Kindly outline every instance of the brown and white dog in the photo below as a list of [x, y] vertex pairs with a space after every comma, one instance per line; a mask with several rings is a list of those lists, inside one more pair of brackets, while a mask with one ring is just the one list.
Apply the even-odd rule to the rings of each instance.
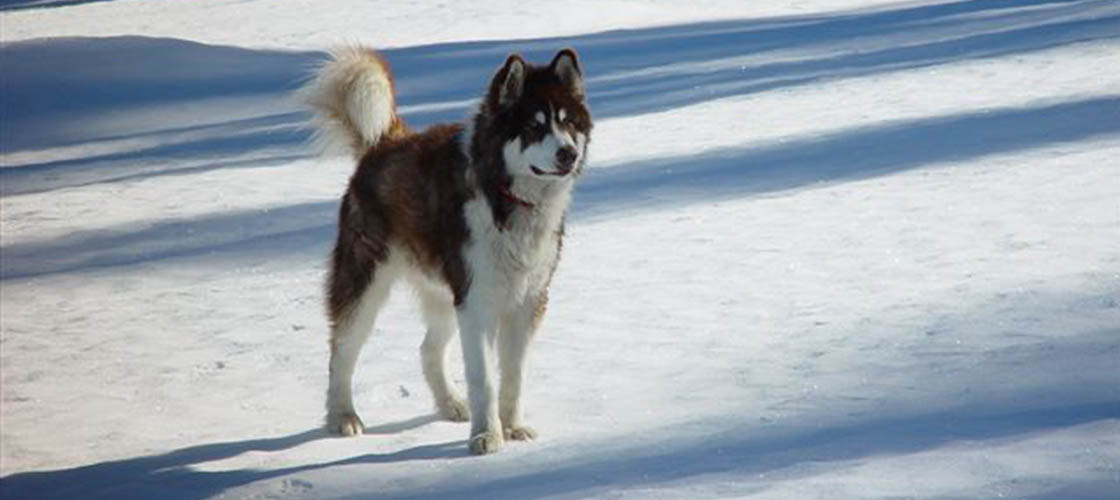
[[[354, 410], [351, 386], [356, 360], [393, 283], [401, 277], [415, 287], [428, 330], [420, 350], [424, 374], [441, 415], [453, 421], [471, 420], [469, 448], [475, 455], [499, 451], [505, 439], [530, 440], [536, 433], [523, 422], [521, 402], [526, 351], [546, 309], [548, 287], [559, 259], [566, 211], [574, 181], [585, 165], [592, 123], [584, 97], [582, 70], [574, 50], [562, 49], [547, 66], [533, 66], [514, 53], [500, 67], [473, 115], [463, 124], [438, 124], [418, 133], [410, 129], [395, 112], [393, 79], [386, 63], [372, 50], [361, 48], [337, 49], [301, 93], [312, 108], [319, 139], [344, 145], [359, 162], [341, 202], [336, 246], [331, 258], [327, 288], [331, 351], [326, 426], [332, 432], [350, 436], [363, 433], [363, 423]], [[446, 347], [457, 329], [460, 333], [470, 405], [453, 388], [446, 371]]]

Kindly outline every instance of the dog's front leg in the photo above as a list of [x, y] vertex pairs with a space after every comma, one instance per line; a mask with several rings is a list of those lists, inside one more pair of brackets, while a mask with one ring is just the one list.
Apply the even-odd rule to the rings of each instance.
[[497, 452], [504, 443], [498, 411], [498, 402], [495, 396], [494, 375], [494, 342], [497, 332], [498, 325], [493, 309], [486, 306], [486, 301], [472, 300], [468, 299], [458, 311], [461, 345], [463, 352], [471, 419], [471, 429], [469, 445], [471, 453], [480, 455]]
[[530, 440], [537, 438], [535, 430], [524, 424], [521, 400], [525, 368], [527, 363], [527, 349], [533, 338], [545, 310], [548, 297], [543, 293], [532, 295], [506, 314], [498, 340], [498, 347], [501, 372], [501, 383], [499, 401], [499, 410], [505, 439]]

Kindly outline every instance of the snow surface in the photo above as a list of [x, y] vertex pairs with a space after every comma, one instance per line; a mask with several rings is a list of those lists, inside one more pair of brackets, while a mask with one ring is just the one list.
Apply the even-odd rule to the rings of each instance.
[[[1120, 130], [1120, 4], [1113, 1], [890, 2], [858, 0], [407, 3], [291, 0], [5, 1], [2, 5], [0, 168], [0, 498], [958, 498], [1111, 499], [1120, 497]], [[516, 50], [537, 61], [569, 45], [582, 55], [594, 115], [593, 164], [578, 188], [549, 314], [532, 354], [526, 414], [542, 438], [486, 457], [466, 456], [466, 425], [437, 421], [419, 370], [420, 323], [407, 292], [391, 300], [362, 359], [354, 393], [368, 433], [355, 439], [329, 438], [320, 429], [327, 354], [321, 287], [337, 201], [352, 166], [346, 159], [311, 157], [303, 115], [288, 96], [329, 44], [355, 40], [378, 45], [395, 69], [403, 113], [416, 126], [461, 118], [506, 53]]]

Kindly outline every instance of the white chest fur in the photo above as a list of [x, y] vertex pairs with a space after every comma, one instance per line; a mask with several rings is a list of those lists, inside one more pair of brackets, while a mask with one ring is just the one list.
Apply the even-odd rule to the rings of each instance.
[[463, 252], [471, 277], [471, 296], [486, 300], [492, 304], [519, 304], [531, 295], [539, 293], [547, 284], [559, 255], [559, 242], [563, 210], [543, 210], [539, 207], [518, 207], [510, 215], [506, 225], [499, 228], [494, 222], [490, 207], [481, 196], [465, 204], [467, 222], [472, 237]]

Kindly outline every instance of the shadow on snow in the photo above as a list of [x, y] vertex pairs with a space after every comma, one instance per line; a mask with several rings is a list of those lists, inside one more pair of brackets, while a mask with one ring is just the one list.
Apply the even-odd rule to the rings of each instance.
[[858, 128], [816, 138], [785, 142], [772, 146], [718, 149], [701, 154], [654, 159], [592, 172], [578, 187], [574, 204], [576, 214], [591, 216], [642, 207], [717, 200], [842, 180], [856, 180], [900, 171], [940, 162], [961, 160], [1120, 133], [1120, 94], [1030, 108], [994, 110], [941, 117], [924, 118], [867, 128]]
[[[905, 121], [877, 127], [859, 128], [818, 138], [754, 148], [731, 148], [694, 155], [642, 161], [601, 170], [590, 169], [578, 186], [572, 216], [576, 220], [599, 217], [619, 211], [718, 200], [881, 175], [945, 161], [959, 160], [1120, 133], [1120, 96], [1108, 96], [1022, 109], [1008, 109]], [[323, 256], [333, 238], [336, 202], [306, 203], [271, 209], [222, 214], [181, 221], [163, 222], [142, 230], [103, 231], [70, 235], [43, 243], [3, 246], [0, 279], [23, 278], [101, 267], [137, 264], [177, 257], [208, 255], [250, 255], [258, 259], [296, 253]]]
[[0, 11], [8, 11], [45, 8], [58, 7], [111, 1], [113, 0], [0, 0]]
[[[625, 448], [603, 448], [600, 453], [558, 463], [543, 463], [450, 480], [386, 496], [394, 498], [515, 498], [644, 487], [710, 474], [732, 473], [740, 477], [758, 477], [771, 472], [804, 477], [849, 466], [846, 462], [876, 455], [917, 453], [960, 441], [1007, 440], [1078, 425], [1120, 418], [1120, 400], [1116, 399], [1115, 377], [1101, 369], [1117, 353], [1116, 330], [1063, 337], [1028, 349], [1021, 346], [973, 354], [986, 363], [973, 363], [962, 378], [984, 382], [984, 369], [1041, 370], [1054, 374], [1053, 385], [1014, 395], [1015, 388], [998, 388], [1006, 398], [1002, 403], [974, 402], [955, 408], [892, 414], [854, 421], [839, 415], [801, 415], [785, 423], [735, 423], [730, 416], [704, 428], [721, 429], [698, 438], [657, 439]], [[186, 499], [205, 498], [240, 485], [337, 466], [383, 464], [429, 460], [446, 460], [468, 457], [465, 441], [428, 444], [391, 452], [360, 455], [333, 461], [262, 470], [199, 471], [194, 466], [251, 452], [279, 452], [328, 436], [321, 430], [311, 430], [287, 436], [193, 446], [164, 454], [106, 462], [68, 469], [19, 473], [0, 479], [0, 496], [7, 498], [155, 498]], [[399, 432], [428, 424], [436, 419], [428, 415], [366, 429], [371, 434]], [[1114, 484], [1050, 484], [1094, 497]], [[765, 490], [767, 482], [759, 480], [758, 490]], [[297, 484], [302, 480], [290, 476], [286, 481]], [[814, 467], [797, 467], [810, 462]]]
[[[205, 472], [190, 470], [190, 466], [228, 458], [251, 452], [272, 452], [286, 450], [314, 440], [330, 438], [324, 429], [314, 429], [287, 436], [199, 445], [159, 455], [107, 462], [64, 470], [16, 474], [0, 479], [0, 498], [98, 498], [109, 499], [146, 498], [206, 498], [230, 487], [291, 472], [286, 470], [270, 471], [239, 471]], [[363, 457], [366, 463], [415, 460], [466, 456], [465, 440], [443, 444], [422, 446], [383, 455]], [[433, 414], [366, 429], [367, 434], [384, 434], [404, 431], [438, 420]], [[348, 461], [341, 461], [333, 465], [342, 465]]]
[[[1005, 2], [965, 2], [809, 16], [700, 23], [534, 40], [450, 43], [382, 51], [394, 67], [402, 114], [416, 125], [460, 119], [506, 53], [518, 50], [534, 60], [545, 60], [561, 45], [580, 49], [588, 74], [590, 103], [597, 117], [606, 118], [663, 110], [718, 98], [822, 80], [1031, 51], [1077, 42], [1118, 37], [1120, 7], [1108, 1], [1017, 0]], [[285, 52], [205, 45], [181, 40], [130, 37], [19, 42], [1, 47], [5, 62], [3, 114], [7, 123], [0, 131], [4, 154], [70, 147], [47, 156], [8, 156], [0, 173], [0, 194], [16, 194], [176, 171], [227, 168], [227, 162], [258, 165], [306, 154], [304, 116], [288, 96], [324, 56], [319, 52]]]

